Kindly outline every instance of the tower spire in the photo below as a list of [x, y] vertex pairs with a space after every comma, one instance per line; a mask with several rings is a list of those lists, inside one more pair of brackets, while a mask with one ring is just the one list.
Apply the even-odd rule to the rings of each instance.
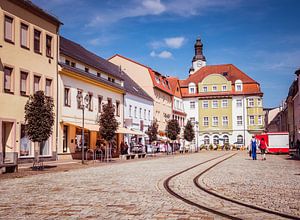
[[189, 71], [190, 75], [192, 74], [202, 67], [206, 65], [206, 59], [204, 55], [203, 54], [203, 44], [200, 38], [201, 37], [197, 37], [196, 42], [194, 46], [195, 50], [195, 54], [192, 60], [192, 66]]

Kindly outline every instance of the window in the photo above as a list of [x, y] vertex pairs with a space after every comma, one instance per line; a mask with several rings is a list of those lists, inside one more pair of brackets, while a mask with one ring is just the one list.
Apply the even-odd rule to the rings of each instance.
[[262, 101], [259, 97], [257, 100], [257, 106], [261, 107], [262, 105]]
[[219, 143], [219, 139], [218, 135], [214, 135], [213, 138], [213, 143], [214, 145], [218, 145]]
[[65, 62], [66, 65], [70, 65], [70, 61], [66, 59]]
[[137, 118], [137, 107], [135, 107], [134, 110], [134, 117]]
[[196, 87], [195, 83], [190, 83], [189, 86], [189, 93], [191, 94], [195, 94], [196, 92]]
[[236, 91], [242, 91], [242, 88], [240, 84], [236, 85]]
[[254, 99], [253, 98], [249, 98], [248, 101], [248, 106], [250, 107], [254, 107]]
[[240, 99], [236, 100], [236, 107], [242, 107], [242, 101], [243, 100]]
[[240, 80], [236, 80], [235, 83], [235, 91], [242, 91], [243, 90], [242, 85], [242, 81]]
[[208, 135], [204, 136], [204, 143], [205, 145], [209, 145], [210, 143], [210, 139]]
[[40, 81], [41, 77], [40, 76], [36, 76], [35, 74], [34, 78], [33, 93], [34, 93], [40, 90]]
[[101, 73], [97, 72], [97, 77], [101, 77]]
[[242, 126], [243, 124], [243, 117], [241, 116], [237, 116], [237, 124], [238, 126]]
[[190, 94], [194, 94], [195, 92], [195, 88], [191, 87], [193, 88], [190, 88]]
[[4, 36], [5, 40], [11, 42], [13, 42], [13, 18], [9, 17], [10, 16], [5, 16], [4, 31], [5, 31]]
[[212, 120], [213, 118], [212, 125], [214, 126], [218, 126], [218, 117], [217, 116], [213, 116]]
[[222, 91], [227, 91], [227, 86], [225, 85], [222, 86]]
[[29, 82], [28, 77], [29, 73], [28, 75], [28, 72], [21, 71], [20, 76], [20, 94], [23, 96], [29, 95], [28, 82]]
[[98, 113], [101, 113], [102, 111], [102, 106], [103, 96], [100, 96], [99, 94], [98, 99]]
[[50, 141], [51, 139], [50, 138], [46, 141], [41, 142], [40, 147], [40, 155], [43, 156], [49, 156], [50, 154]]
[[213, 85], [215, 86], [212, 86], [212, 90], [213, 92], [217, 91], [217, 86]]
[[159, 76], [156, 75], [155, 78], [156, 82], [159, 84], [160, 83]]
[[129, 117], [132, 117], [132, 105], [129, 105]]
[[20, 30], [20, 41], [21, 47], [26, 48], [28, 49], [29, 47], [29, 43], [28, 38], [29, 40], [28, 33], [29, 33], [28, 30], [28, 25], [21, 23]]
[[66, 88], [65, 86], [64, 91], [64, 106], [66, 106], [70, 107], [71, 105], [71, 99], [70, 92], [70, 88]]
[[88, 109], [89, 111], [93, 111], [93, 93], [89, 92], [88, 95], [89, 98], [88, 103]]
[[41, 44], [40, 40], [41, 32], [35, 29], [34, 32], [34, 52], [39, 53], [41, 53]]
[[223, 108], [227, 108], [228, 106], [228, 101], [229, 100], [226, 99], [222, 100], [222, 106]]
[[224, 135], [223, 137], [224, 141], [224, 144], [229, 144], [229, 139], [228, 135]]
[[20, 157], [32, 156], [33, 152], [33, 151], [30, 139], [28, 137], [26, 134], [26, 126], [25, 124], [21, 124], [20, 141]]
[[243, 144], [244, 143], [243, 138], [243, 136], [242, 135], [238, 135], [237, 138], [237, 143], [239, 144]]
[[208, 100], [203, 100], [202, 103], [202, 107], [204, 108], [208, 108], [209, 106]]
[[76, 67], [76, 63], [75, 62], [71, 62], [71, 67], [75, 67], [74, 68]]
[[45, 95], [49, 97], [52, 96], [52, 80], [50, 79], [46, 79], [46, 82], [45, 85], [46, 83], [45, 88]]
[[203, 126], [207, 127], [208, 125], [209, 127], [209, 118], [207, 117], [203, 117]]
[[87, 67], [85, 67], [85, 72], [89, 73], [89, 68]]
[[218, 108], [218, 100], [213, 100], [212, 103], [212, 108]]
[[112, 99], [111, 98], [107, 98], [107, 101], [109, 105], [112, 105]]
[[150, 115], [150, 110], [148, 110], [148, 120], [150, 121], [151, 120]]
[[[77, 100], [77, 108], [80, 109], [81, 109], [83, 104], [82, 101], [84, 100]], [[82, 92], [83, 91], [78, 89], [77, 92], [77, 96], [75, 97], [82, 96], [83, 96]]]
[[4, 92], [9, 93], [13, 93], [13, 68], [8, 67], [4, 67]]
[[195, 101], [190, 101], [190, 109], [195, 109]]
[[146, 111], [147, 112], [145, 108], [144, 110], [144, 118], [146, 121], [146, 113], [147, 115]]
[[223, 126], [228, 126], [228, 116], [223, 116], [222, 118], [222, 122]]
[[203, 92], [207, 92], [208, 91], [208, 87], [206, 86], [203, 87]]
[[46, 56], [51, 57], [52, 57], [52, 37], [48, 35], [46, 35]]
[[249, 117], [249, 123], [250, 125], [254, 125], [255, 124], [254, 117], [255, 116], [251, 115]]
[[139, 111], [139, 118], [142, 119], [142, 108], [140, 108]]
[[120, 101], [116, 101], [116, 115], [119, 116], [120, 116]]
[[260, 114], [258, 117], [258, 124], [261, 125], [263, 124], [263, 119], [262, 121], [263, 118]]
[[113, 82], [114, 84], [115, 80], [115, 79], [110, 77], [108, 77], [108, 81]]

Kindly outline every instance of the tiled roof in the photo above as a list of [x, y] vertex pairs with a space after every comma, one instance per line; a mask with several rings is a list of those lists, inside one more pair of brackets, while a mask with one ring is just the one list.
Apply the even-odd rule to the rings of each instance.
[[29, 0], [8, 0], [11, 1], [13, 3], [18, 5], [26, 9], [39, 16], [42, 16], [48, 20], [52, 22], [53, 22], [58, 25], [63, 24], [60, 20], [53, 15], [41, 8], [36, 5]]
[[[232, 64], [224, 64], [220, 65], [213, 65], [205, 66], [201, 68], [193, 74], [189, 76], [186, 80], [181, 80], [179, 81], [181, 89], [182, 97], [195, 97], [208, 95], [208, 93], [204, 93], [188, 94], [188, 84], [192, 82], [196, 84], [196, 85], [209, 75], [214, 74], [219, 74], [223, 75], [226, 79], [232, 83], [232, 90], [229, 95], [238, 95], [251, 94], [262, 95], [263, 93], [261, 92], [259, 83], [258, 83], [246, 74]], [[234, 84], [236, 80], [241, 80], [243, 84], [243, 92], [238, 92], [234, 91]], [[213, 95], [221, 95], [225, 92], [214, 92]]]
[[[164, 92], [168, 93], [169, 95], [173, 95], [172, 91], [171, 90], [169, 82], [167, 78], [158, 72], [149, 67], [131, 59], [126, 57], [119, 54], [115, 54], [115, 55], [108, 59], [109, 60], [115, 57], [119, 57], [126, 60], [141, 66], [147, 69], [149, 73], [153, 83], [153, 86]], [[156, 76], [158, 77], [158, 81], [156, 81]]]
[[111, 86], [119, 89], [124, 91], [124, 88], [120, 85], [117, 84], [104, 79], [95, 75], [91, 73], [88, 73], [80, 69], [73, 67], [70, 66], [64, 63], [60, 62], [59, 64], [62, 68], [76, 73], [91, 79], [97, 81]]
[[126, 92], [131, 93], [131, 94], [145, 99], [149, 101], [153, 101], [153, 100], [141, 87], [130, 78], [127, 74], [122, 71], [121, 74], [124, 80], [124, 87], [126, 91]]
[[179, 84], [179, 79], [176, 77], [169, 77], [166, 79], [168, 79], [171, 89], [172, 92], [174, 96], [181, 98], [181, 94], [180, 90], [179, 92], [176, 91], [177, 85], [180, 89]]
[[74, 42], [63, 37], [60, 37], [60, 53], [61, 53], [72, 58], [97, 69], [109, 75], [111, 75], [115, 77], [116, 78], [123, 80], [123, 79], [120, 73], [120, 68], [112, 63], [103, 58], [102, 58], [91, 52], [85, 49], [85, 48], [78, 44]]

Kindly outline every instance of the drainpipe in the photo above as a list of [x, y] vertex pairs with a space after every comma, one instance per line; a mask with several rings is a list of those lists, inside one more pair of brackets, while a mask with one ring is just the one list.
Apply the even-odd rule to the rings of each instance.
[[57, 45], [56, 62], [56, 78], [57, 76], [56, 85], [56, 160], [58, 160], [58, 144], [59, 126], [59, 94], [59, 81], [58, 83], [59, 76], [58, 71], [59, 53], [59, 29], [58, 27], [57, 34]]

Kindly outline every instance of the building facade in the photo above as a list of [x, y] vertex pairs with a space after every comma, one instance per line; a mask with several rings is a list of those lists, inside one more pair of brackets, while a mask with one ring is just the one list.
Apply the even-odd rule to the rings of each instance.
[[118, 156], [120, 152], [120, 144], [123, 140], [123, 135], [125, 132], [123, 128], [124, 115], [123, 111], [124, 107], [124, 96], [125, 92], [124, 85], [124, 80], [119, 71], [118, 67], [90, 52], [78, 44], [65, 38], [61, 37], [60, 40], [59, 98], [60, 113], [59, 130], [59, 138], [60, 142], [58, 152], [61, 157], [69, 157], [70, 155], [75, 159], [81, 158], [81, 148], [80, 139], [82, 132], [82, 122], [83, 120], [82, 103], [78, 102], [77, 95], [82, 95], [86, 100], [84, 114], [84, 130], [85, 148], [94, 150], [105, 142], [99, 135], [99, 125], [98, 120], [102, 112], [102, 105], [110, 102], [115, 108], [115, 116], [119, 124], [115, 141], [114, 156]]
[[157, 122], [159, 126], [159, 132], [160, 136], [164, 136], [167, 123], [167, 121], [171, 119], [172, 115], [172, 93], [169, 81], [168, 81], [167, 77], [164, 76], [151, 68], [137, 62], [123, 56], [117, 54], [110, 58], [109, 61], [117, 65], [137, 83], [154, 101], [153, 117]]
[[[46, 95], [53, 98], [55, 104], [54, 111], [57, 116], [57, 69], [58, 47], [59, 40], [58, 35], [61, 22], [56, 18], [36, 6], [29, 1], [21, 0], [8, 0], [6, 1], [0, 1], [0, 14], [1, 18], [0, 27], [0, 46], [1, 67], [0, 72], [0, 101], [1, 105], [0, 112], [0, 148], [1, 160], [7, 161], [12, 152], [18, 153], [19, 162], [28, 162], [33, 160], [34, 156], [34, 143], [31, 143], [25, 133], [26, 129], [24, 115], [24, 108], [29, 96], [34, 94], [37, 90], [43, 90]], [[56, 129], [57, 117], [55, 117], [55, 124], [52, 135], [47, 141], [41, 144], [40, 150], [40, 154], [45, 160], [50, 159], [56, 159], [57, 147], [57, 133]]]
[[261, 133], [264, 129], [264, 115], [262, 105], [262, 98], [263, 94], [260, 89], [260, 85], [232, 64], [220, 65], [206, 65], [206, 60], [202, 53], [202, 49], [203, 45], [198, 38], [195, 45], [195, 54], [189, 77], [185, 80], [181, 80], [180, 83], [184, 106], [188, 119], [195, 123], [199, 129], [195, 132], [200, 135], [195, 137], [199, 139], [198, 145], [203, 144], [208, 145], [212, 144], [217, 145], [222, 145], [226, 143], [235, 144], [247, 145], [251, 138], [252, 134]]

